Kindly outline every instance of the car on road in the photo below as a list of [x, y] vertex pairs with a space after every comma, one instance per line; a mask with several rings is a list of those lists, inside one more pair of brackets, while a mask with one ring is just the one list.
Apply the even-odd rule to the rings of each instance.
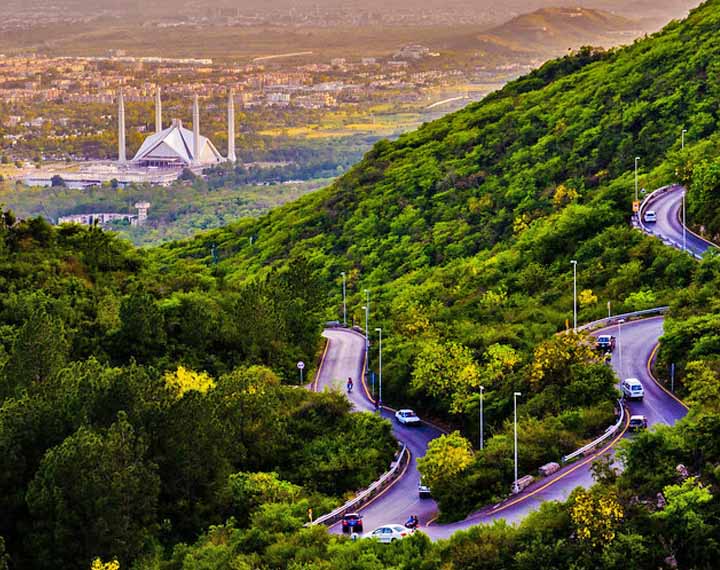
[[631, 400], [634, 399], [643, 400], [644, 396], [644, 389], [642, 383], [636, 378], [627, 378], [622, 382], [621, 386], [624, 397]]
[[630, 417], [629, 426], [629, 431], [640, 431], [648, 428], [648, 419], [643, 415], [634, 415]]
[[418, 425], [422, 422], [414, 411], [410, 409], [402, 409], [395, 412], [395, 417], [398, 422], [404, 425]]
[[418, 492], [419, 498], [423, 499], [428, 498], [432, 498], [431, 492], [429, 486], [425, 485], [421, 478], [421, 480], [418, 485]]
[[612, 352], [615, 348], [616, 344], [616, 340], [614, 336], [608, 335], [601, 335], [596, 338], [595, 346], [596, 350], [603, 352]]
[[657, 215], [655, 211], [651, 210], [648, 210], [644, 215], [644, 222], [647, 223], [653, 223], [657, 222]]
[[371, 532], [367, 533], [363, 538], [370, 538], [382, 543], [389, 543], [406, 538], [414, 533], [414, 529], [410, 529], [398, 524], [389, 524], [377, 528]]
[[343, 516], [341, 523], [343, 533], [363, 533], [363, 526], [362, 515], [355, 513], [348, 513]]

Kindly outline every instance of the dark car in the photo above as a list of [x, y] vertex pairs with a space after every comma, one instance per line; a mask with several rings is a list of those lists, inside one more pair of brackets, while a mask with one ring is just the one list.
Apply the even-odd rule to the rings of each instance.
[[647, 418], [643, 415], [634, 415], [630, 417], [629, 427], [630, 431], [640, 431], [648, 428], [648, 423]]
[[615, 348], [616, 344], [616, 340], [614, 336], [608, 335], [602, 335], [597, 337], [595, 344], [596, 350], [603, 352], [612, 352]]
[[355, 513], [349, 513], [344, 515], [341, 522], [342, 528], [343, 533], [363, 533], [363, 528], [362, 515]]

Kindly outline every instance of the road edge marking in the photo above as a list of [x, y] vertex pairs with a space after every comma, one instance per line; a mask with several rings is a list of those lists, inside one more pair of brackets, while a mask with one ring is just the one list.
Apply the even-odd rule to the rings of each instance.
[[325, 365], [326, 356], [331, 342], [331, 339], [328, 337], [322, 337], [326, 339], [325, 347], [317, 370], [315, 374], [315, 377], [311, 385], [312, 387], [312, 392], [318, 392], [318, 387], [320, 375]]
[[648, 374], [655, 384], [673, 399], [681, 405], [689, 412], [690, 407], [681, 399], [663, 385], [655, 375], [652, 370], [652, 363], [655, 358], [660, 347], [660, 343], [658, 342], [653, 349], [646, 363], [646, 367]]

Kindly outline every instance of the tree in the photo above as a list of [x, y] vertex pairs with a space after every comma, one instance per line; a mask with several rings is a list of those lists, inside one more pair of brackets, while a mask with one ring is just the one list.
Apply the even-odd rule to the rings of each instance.
[[592, 293], [594, 292], [590, 289], [584, 289], [579, 293], [578, 300], [582, 307], [590, 306], [596, 304], [598, 300], [597, 296]]
[[442, 343], [435, 340], [425, 342], [414, 363], [412, 375], [412, 388], [421, 391], [433, 398], [442, 399], [448, 402], [450, 411], [454, 413], [461, 413], [469, 403], [468, 395], [479, 389], [481, 376], [479, 367], [475, 361], [469, 348], [454, 342]]
[[214, 382], [207, 372], [196, 372], [179, 365], [175, 372], [166, 372], [164, 376], [165, 381], [168, 386], [178, 397], [182, 397], [188, 391], [193, 390], [204, 394], [215, 386]]
[[609, 492], [601, 493], [591, 491], [577, 490], [570, 509], [570, 514], [579, 540], [588, 544], [594, 549], [601, 549], [612, 543], [615, 538], [618, 528], [624, 516], [623, 510], [615, 495]]
[[56, 174], [52, 176], [51, 181], [51, 186], [54, 187], [66, 187], [66, 183], [62, 176]]
[[425, 483], [432, 488], [438, 485], [442, 485], [443, 481], [460, 473], [470, 466], [473, 460], [472, 446], [468, 440], [461, 436], [459, 432], [453, 432], [433, 440], [429, 443], [427, 451], [424, 457], [417, 459], [418, 468]]
[[33, 383], [40, 383], [46, 381], [59, 371], [67, 360], [69, 352], [69, 345], [62, 322], [59, 318], [49, 315], [43, 306], [34, 310], [28, 319], [21, 327], [13, 346], [7, 366], [6, 373], [9, 384], [8, 389], [9, 393]]
[[712, 367], [710, 363], [703, 361], [694, 361], [688, 363], [686, 369], [686, 375], [684, 383], [689, 392], [688, 401], [693, 409], [703, 413], [714, 414], [720, 414], [720, 384], [718, 381], [717, 364]]
[[47, 452], [28, 490], [27, 501], [29, 510], [36, 522], [33, 533], [29, 538], [40, 568], [56, 568], [59, 561], [65, 567], [76, 567], [80, 562], [92, 560], [94, 556], [115, 557], [125, 566], [144, 551], [154, 518], [159, 492], [159, 480], [156, 466], [147, 460], [147, 447], [142, 437], [138, 436], [124, 413], [120, 413], [117, 420], [107, 431], [99, 432], [83, 426], [60, 445]]
[[666, 503], [664, 508], [652, 514], [651, 518], [661, 523], [662, 527], [660, 533], [662, 543], [668, 551], [676, 556], [680, 567], [694, 568], [713, 567], [720, 552], [720, 546], [717, 539], [717, 526], [712, 523], [715, 519], [709, 508], [713, 501], [713, 494], [695, 478], [691, 477], [679, 485], [671, 485], [664, 488]]
[[115, 338], [116, 349], [120, 356], [127, 358], [135, 357], [138, 361], [145, 362], [161, 355], [166, 343], [166, 336], [163, 316], [156, 304], [154, 297], [148, 293], [142, 291], [138, 291], [123, 299], [120, 309], [121, 326]]

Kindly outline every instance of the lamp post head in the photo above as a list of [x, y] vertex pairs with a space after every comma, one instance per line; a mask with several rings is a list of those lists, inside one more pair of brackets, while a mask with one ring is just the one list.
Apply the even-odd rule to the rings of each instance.
[[480, 389], [480, 393], [482, 394], [484, 390], [484, 386], [480, 386], [479, 389]]
[[520, 392], [514, 392], [513, 396], [514, 395], [516, 397], [518, 397], [522, 395]]
[[571, 260], [570, 263], [576, 265], [578, 263], [577, 260]]
[[376, 331], [381, 333], [382, 332], [382, 328], [379, 327], [375, 329]]
[[347, 274], [343, 271], [342, 273], [341, 271], [341, 275], [344, 276]]

